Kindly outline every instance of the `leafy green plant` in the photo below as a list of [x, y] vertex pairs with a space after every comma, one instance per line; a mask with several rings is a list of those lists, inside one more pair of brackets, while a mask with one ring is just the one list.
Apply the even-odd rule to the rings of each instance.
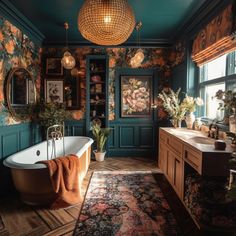
[[64, 121], [71, 118], [71, 116], [69, 112], [65, 110], [65, 105], [61, 103], [57, 103], [53, 102], [47, 103], [43, 101], [41, 101], [37, 103], [31, 108], [33, 109], [32, 114], [34, 114], [32, 118], [35, 122], [47, 128], [48, 127], [57, 124], [63, 124]]
[[97, 122], [93, 122], [91, 129], [92, 127], [92, 133], [95, 139], [97, 148], [97, 152], [103, 152], [105, 151], [104, 148], [106, 142], [109, 135], [111, 131], [111, 129], [109, 128], [101, 128], [101, 124]]
[[236, 110], [236, 92], [234, 92], [231, 90], [226, 91], [220, 90], [218, 90], [215, 95], [216, 98], [222, 101], [222, 102], [219, 103], [219, 108], [217, 109], [225, 110], [229, 112], [230, 114], [234, 114], [234, 113]]

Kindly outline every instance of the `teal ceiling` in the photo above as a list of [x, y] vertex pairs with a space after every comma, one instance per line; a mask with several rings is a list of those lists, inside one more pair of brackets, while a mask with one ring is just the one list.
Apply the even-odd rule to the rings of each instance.
[[[129, 0], [130, 5], [132, 6], [136, 17], [136, 21], [142, 21], [143, 25], [141, 32], [141, 41], [149, 43], [170, 42], [178, 33], [187, 21], [191, 19], [191, 18], [206, 0]], [[70, 23], [69, 36], [69, 42], [82, 43], [86, 42], [82, 37], [77, 27], [77, 22], [78, 12], [83, 3], [83, 0], [50, 0], [46, 1], [38, 0], [10, 0], [12, 4], [38, 28], [45, 37], [45, 43], [54, 43], [63, 44], [65, 40], [65, 31], [62, 24], [66, 21]], [[135, 42], [136, 38], [136, 32], [134, 31], [128, 41], [130, 43]]]

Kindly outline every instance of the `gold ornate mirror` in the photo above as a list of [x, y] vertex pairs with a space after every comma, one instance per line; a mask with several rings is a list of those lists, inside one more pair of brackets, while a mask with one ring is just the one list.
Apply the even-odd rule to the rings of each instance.
[[35, 82], [30, 73], [27, 69], [20, 67], [11, 70], [6, 80], [5, 93], [6, 100], [9, 111], [16, 121], [17, 120], [24, 120], [29, 118], [30, 116], [29, 112], [30, 110], [30, 105], [34, 104], [36, 101], [36, 91]]

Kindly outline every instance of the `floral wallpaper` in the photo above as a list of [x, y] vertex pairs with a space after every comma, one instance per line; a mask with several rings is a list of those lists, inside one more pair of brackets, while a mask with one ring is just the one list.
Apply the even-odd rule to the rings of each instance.
[[[115, 120], [115, 85], [116, 69], [119, 67], [123, 67], [130, 68], [130, 61], [136, 52], [137, 49], [133, 48], [94, 48], [84, 47], [82, 48], [71, 48], [70, 51], [76, 59], [77, 65], [79, 70], [85, 70], [86, 66], [86, 55], [91, 54], [104, 54], [106, 53], [109, 57], [109, 120]], [[170, 78], [171, 74], [171, 68], [183, 62], [185, 54], [185, 45], [182, 43], [178, 43], [172, 48], [148, 48], [144, 49], [145, 58], [140, 67], [141, 68], [156, 68], [160, 70], [160, 86], [166, 82]], [[85, 113], [85, 103], [86, 95], [85, 91], [86, 85], [86, 81], [83, 77], [81, 84], [81, 95], [82, 99], [81, 104], [82, 106], [80, 111], [72, 111], [73, 118], [78, 120], [83, 118]], [[43, 48], [43, 57], [47, 58], [52, 57], [61, 57], [66, 49], [60, 48]]]
[[32, 76], [36, 81], [36, 86], [38, 95], [40, 91], [41, 71], [40, 58], [40, 48], [36, 45], [20, 30], [4, 18], [0, 17], [0, 126], [15, 124], [18, 123], [14, 119], [9, 113], [5, 103], [4, 96], [4, 82], [8, 74], [12, 68], [21, 67], [28, 69]]

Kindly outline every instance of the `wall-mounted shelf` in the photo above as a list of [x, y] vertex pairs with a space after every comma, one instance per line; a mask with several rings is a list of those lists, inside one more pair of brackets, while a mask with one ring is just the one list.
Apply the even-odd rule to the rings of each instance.
[[87, 55], [87, 61], [86, 65], [87, 65], [86, 85], [87, 90], [86, 95], [86, 134], [90, 136], [90, 132], [91, 122], [95, 119], [100, 119], [103, 128], [108, 126], [108, 59], [106, 55]]

